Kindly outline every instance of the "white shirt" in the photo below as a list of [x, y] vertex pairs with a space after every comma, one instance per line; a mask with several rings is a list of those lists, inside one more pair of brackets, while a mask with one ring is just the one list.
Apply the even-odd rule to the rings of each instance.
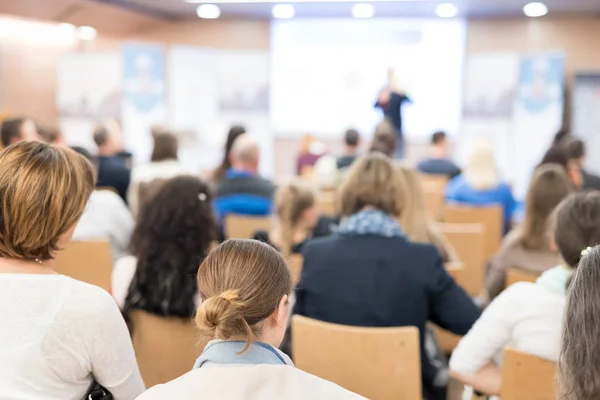
[[177, 379], [163, 385], [156, 385], [137, 399], [142, 400], [163, 400], [167, 399], [188, 400], [243, 400], [303, 400], [307, 399], [318, 400], [357, 400], [365, 398], [344, 389], [337, 385], [300, 370], [292, 366], [274, 365], [228, 365], [207, 367], [193, 370]]
[[450, 369], [462, 375], [473, 375], [486, 365], [493, 361], [495, 355], [507, 346], [550, 360], [557, 360], [559, 351], [565, 296], [549, 290], [540, 284], [521, 282], [511, 286], [502, 292], [485, 310], [480, 318], [468, 333], [459, 343], [452, 355], [450, 362]]
[[144, 391], [144, 385], [139, 372], [133, 348], [125, 322], [110, 295], [102, 289], [61, 275], [0, 274], [0, 314], [3, 318], [0, 327], [0, 399], [81, 400], [91, 385], [93, 378], [111, 392], [116, 400], [132, 400]]
[[110, 243], [112, 255], [114, 261], [128, 254], [129, 254], [129, 244], [134, 225], [133, 218], [126, 205], [122, 199], [115, 193], [107, 190], [101, 191], [94, 191], [91, 196], [73, 235], [73, 240], [82, 240], [107, 239]]
[[141, 183], [148, 183], [158, 179], [169, 179], [176, 176], [188, 174], [190, 172], [177, 160], [164, 160], [166, 161], [155, 162], [151, 162], [147, 164], [139, 165], [135, 166], [132, 171], [130, 184], [128, 189], [127, 198], [130, 208], [133, 214], [137, 215], [139, 208], [139, 187]]

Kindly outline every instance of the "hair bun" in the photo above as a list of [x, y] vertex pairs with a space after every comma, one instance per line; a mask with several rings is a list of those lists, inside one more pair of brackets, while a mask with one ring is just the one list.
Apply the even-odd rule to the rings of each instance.
[[245, 304], [239, 300], [238, 294], [238, 290], [228, 290], [216, 296], [211, 297], [203, 301], [198, 310], [195, 320], [197, 325], [200, 330], [217, 338], [225, 340], [235, 336], [247, 336], [252, 334], [250, 327], [245, 318], [243, 312]]

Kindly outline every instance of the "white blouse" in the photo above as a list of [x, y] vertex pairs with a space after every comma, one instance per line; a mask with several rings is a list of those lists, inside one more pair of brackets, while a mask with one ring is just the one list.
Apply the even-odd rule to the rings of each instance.
[[115, 303], [108, 293], [102, 289], [61, 275], [0, 274], [0, 313], [2, 320], [0, 327], [0, 398], [6, 399], [67, 400], [81, 400], [89, 388], [94, 379], [110, 391], [116, 400], [132, 400], [144, 391], [144, 385], [138, 367], [127, 327]]

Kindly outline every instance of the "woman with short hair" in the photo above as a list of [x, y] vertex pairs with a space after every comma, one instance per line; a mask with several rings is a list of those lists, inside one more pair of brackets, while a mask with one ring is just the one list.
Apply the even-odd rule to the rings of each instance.
[[21, 398], [78, 400], [83, 399], [94, 381], [110, 391], [116, 400], [130, 400], [139, 395], [144, 389], [126, 325], [111, 296], [101, 288], [55, 273], [53, 269], [54, 259], [59, 251], [68, 244], [95, 185], [95, 174], [92, 166], [84, 157], [69, 149], [35, 142], [22, 142], [0, 151], [0, 313], [2, 320], [0, 327], [0, 389], [4, 398]]

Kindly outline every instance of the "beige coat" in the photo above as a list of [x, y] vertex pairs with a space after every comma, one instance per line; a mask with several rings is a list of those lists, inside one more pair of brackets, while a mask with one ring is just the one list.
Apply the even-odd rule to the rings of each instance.
[[163, 400], [167, 399], [188, 400], [297, 400], [358, 400], [364, 398], [346, 390], [335, 384], [304, 372], [292, 366], [262, 364], [264, 365], [244, 365], [214, 366], [195, 369], [175, 380], [162, 385], [155, 386], [140, 396], [137, 400]]

